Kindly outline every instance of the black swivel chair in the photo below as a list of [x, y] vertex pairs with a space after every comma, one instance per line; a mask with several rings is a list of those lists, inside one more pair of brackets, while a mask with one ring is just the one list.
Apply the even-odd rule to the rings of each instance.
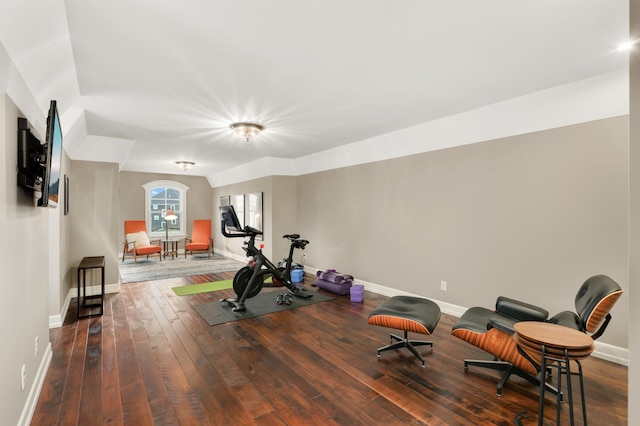
[[516, 374], [538, 385], [541, 376], [537, 366], [519, 352], [513, 336], [515, 332], [512, 325], [520, 321], [545, 321], [566, 326], [590, 334], [594, 340], [601, 336], [611, 319], [610, 311], [623, 292], [619, 285], [610, 277], [603, 275], [596, 275], [586, 280], [577, 293], [575, 300], [576, 312], [564, 311], [548, 319], [547, 311], [539, 307], [504, 297], [499, 297], [494, 310], [478, 307], [471, 308], [464, 313], [452, 328], [453, 335], [493, 355], [494, 360], [464, 360], [465, 370], [470, 365], [502, 371], [503, 375], [497, 385], [497, 395], [501, 396], [503, 386], [512, 374]]

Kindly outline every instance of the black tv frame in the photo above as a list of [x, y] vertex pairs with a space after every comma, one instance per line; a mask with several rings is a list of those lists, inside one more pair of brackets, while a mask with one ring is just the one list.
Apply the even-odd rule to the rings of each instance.
[[38, 206], [45, 207], [56, 207], [59, 203], [59, 197], [61, 193], [62, 142], [63, 139], [56, 100], [51, 100], [47, 118], [47, 124], [46, 139], [45, 143], [47, 155], [47, 159], [45, 163], [45, 172], [43, 178], [42, 191], [42, 195], [38, 202]]

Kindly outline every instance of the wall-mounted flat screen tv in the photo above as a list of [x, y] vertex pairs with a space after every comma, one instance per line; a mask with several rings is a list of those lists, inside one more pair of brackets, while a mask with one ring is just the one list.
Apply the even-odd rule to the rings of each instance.
[[63, 140], [60, 122], [57, 107], [57, 102], [51, 99], [47, 120], [46, 142], [45, 142], [47, 153], [46, 167], [42, 189], [42, 196], [38, 202], [38, 206], [46, 206], [57, 207], [59, 201], [62, 152], [62, 140]]

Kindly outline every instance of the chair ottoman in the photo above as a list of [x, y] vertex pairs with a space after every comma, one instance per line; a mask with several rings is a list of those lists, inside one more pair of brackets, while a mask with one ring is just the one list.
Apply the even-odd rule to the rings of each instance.
[[407, 348], [422, 361], [422, 367], [425, 367], [425, 360], [415, 347], [426, 345], [433, 347], [433, 343], [429, 341], [408, 340], [408, 331], [429, 335], [433, 333], [440, 319], [441, 311], [438, 305], [432, 301], [421, 297], [405, 296], [394, 296], [383, 302], [380, 306], [373, 310], [368, 319], [368, 323], [373, 325], [396, 329], [404, 331], [404, 337], [390, 334], [391, 344], [377, 349], [378, 358], [381, 352], [401, 348]]

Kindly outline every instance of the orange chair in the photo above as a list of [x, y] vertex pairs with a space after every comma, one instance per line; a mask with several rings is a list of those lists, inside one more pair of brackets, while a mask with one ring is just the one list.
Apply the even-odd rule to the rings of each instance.
[[187, 252], [191, 252], [191, 256], [195, 252], [207, 252], [209, 258], [213, 251], [213, 240], [211, 236], [211, 220], [207, 219], [193, 220], [192, 234], [191, 238], [185, 238], [185, 260], [187, 256]]
[[147, 260], [150, 255], [158, 255], [161, 262], [162, 259], [162, 247], [159, 240], [150, 241], [147, 234], [146, 222], [143, 220], [126, 220], [124, 223], [125, 236], [123, 254], [123, 262], [125, 259], [125, 255], [129, 254], [134, 256], [134, 263], [137, 263], [137, 256], [147, 256]]

